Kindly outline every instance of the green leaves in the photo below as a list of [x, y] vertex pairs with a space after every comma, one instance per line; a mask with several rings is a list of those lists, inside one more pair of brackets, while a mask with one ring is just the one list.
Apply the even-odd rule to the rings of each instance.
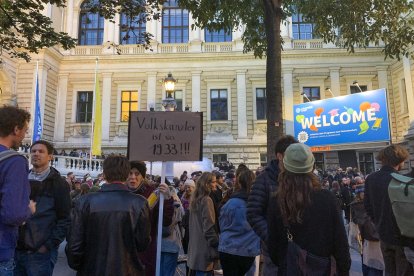
[[[70, 37], [65, 33], [61, 32], [57, 32], [53, 29], [51, 21], [49, 17], [43, 15], [44, 5], [47, 1], [37, 1], [21, 0], [17, 1], [3, 0], [0, 3], [0, 49], [13, 57], [22, 58], [28, 62], [30, 59], [30, 53], [38, 53], [41, 48], [54, 46], [59, 43], [65, 50], [75, 46], [76, 40]], [[50, 2], [59, 6], [64, 6], [64, 1], [55, 0]]]

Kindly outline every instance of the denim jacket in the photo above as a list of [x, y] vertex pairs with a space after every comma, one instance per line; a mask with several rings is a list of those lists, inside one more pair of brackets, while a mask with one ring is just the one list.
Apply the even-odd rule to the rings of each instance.
[[253, 230], [247, 220], [246, 214], [247, 208], [247, 193], [244, 191], [237, 191], [232, 195], [230, 200], [221, 208], [219, 220], [221, 233], [219, 241], [219, 251], [222, 252], [239, 256], [254, 257], [260, 254], [260, 239]]

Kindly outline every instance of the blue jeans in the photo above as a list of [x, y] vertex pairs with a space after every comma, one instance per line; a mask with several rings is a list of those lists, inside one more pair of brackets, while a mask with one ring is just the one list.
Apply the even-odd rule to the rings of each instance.
[[177, 253], [161, 252], [161, 258], [160, 271], [160, 275], [167, 276], [174, 276], [177, 265], [178, 255], [178, 251]]
[[13, 258], [7, 261], [0, 262], [0, 276], [13, 276], [14, 264], [14, 260]]
[[14, 276], [52, 276], [54, 267], [57, 261], [58, 252], [57, 249], [53, 249], [46, 253], [33, 252], [23, 251], [16, 250], [15, 260], [16, 264], [14, 271]]

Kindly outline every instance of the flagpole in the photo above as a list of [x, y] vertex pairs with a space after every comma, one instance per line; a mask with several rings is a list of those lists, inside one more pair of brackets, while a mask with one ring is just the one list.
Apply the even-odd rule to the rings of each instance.
[[95, 113], [96, 103], [95, 105], [96, 97], [96, 86], [97, 78], [98, 62], [98, 58], [96, 58], [95, 69], [94, 81], [93, 98], [93, 107], [92, 114], [91, 127], [90, 140], [91, 138], [90, 147], [89, 165], [90, 171], [92, 168], [92, 151], [94, 136], [94, 131], [95, 117]]

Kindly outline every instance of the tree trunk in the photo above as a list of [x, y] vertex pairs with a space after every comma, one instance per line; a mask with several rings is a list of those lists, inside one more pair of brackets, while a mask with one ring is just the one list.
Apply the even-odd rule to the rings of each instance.
[[281, 77], [281, 42], [282, 44], [280, 29], [282, 14], [282, 0], [263, 0], [264, 6], [264, 21], [266, 34], [267, 44], [266, 79], [267, 107], [267, 157], [268, 163], [275, 158], [275, 145], [284, 132], [283, 125], [282, 102]]

